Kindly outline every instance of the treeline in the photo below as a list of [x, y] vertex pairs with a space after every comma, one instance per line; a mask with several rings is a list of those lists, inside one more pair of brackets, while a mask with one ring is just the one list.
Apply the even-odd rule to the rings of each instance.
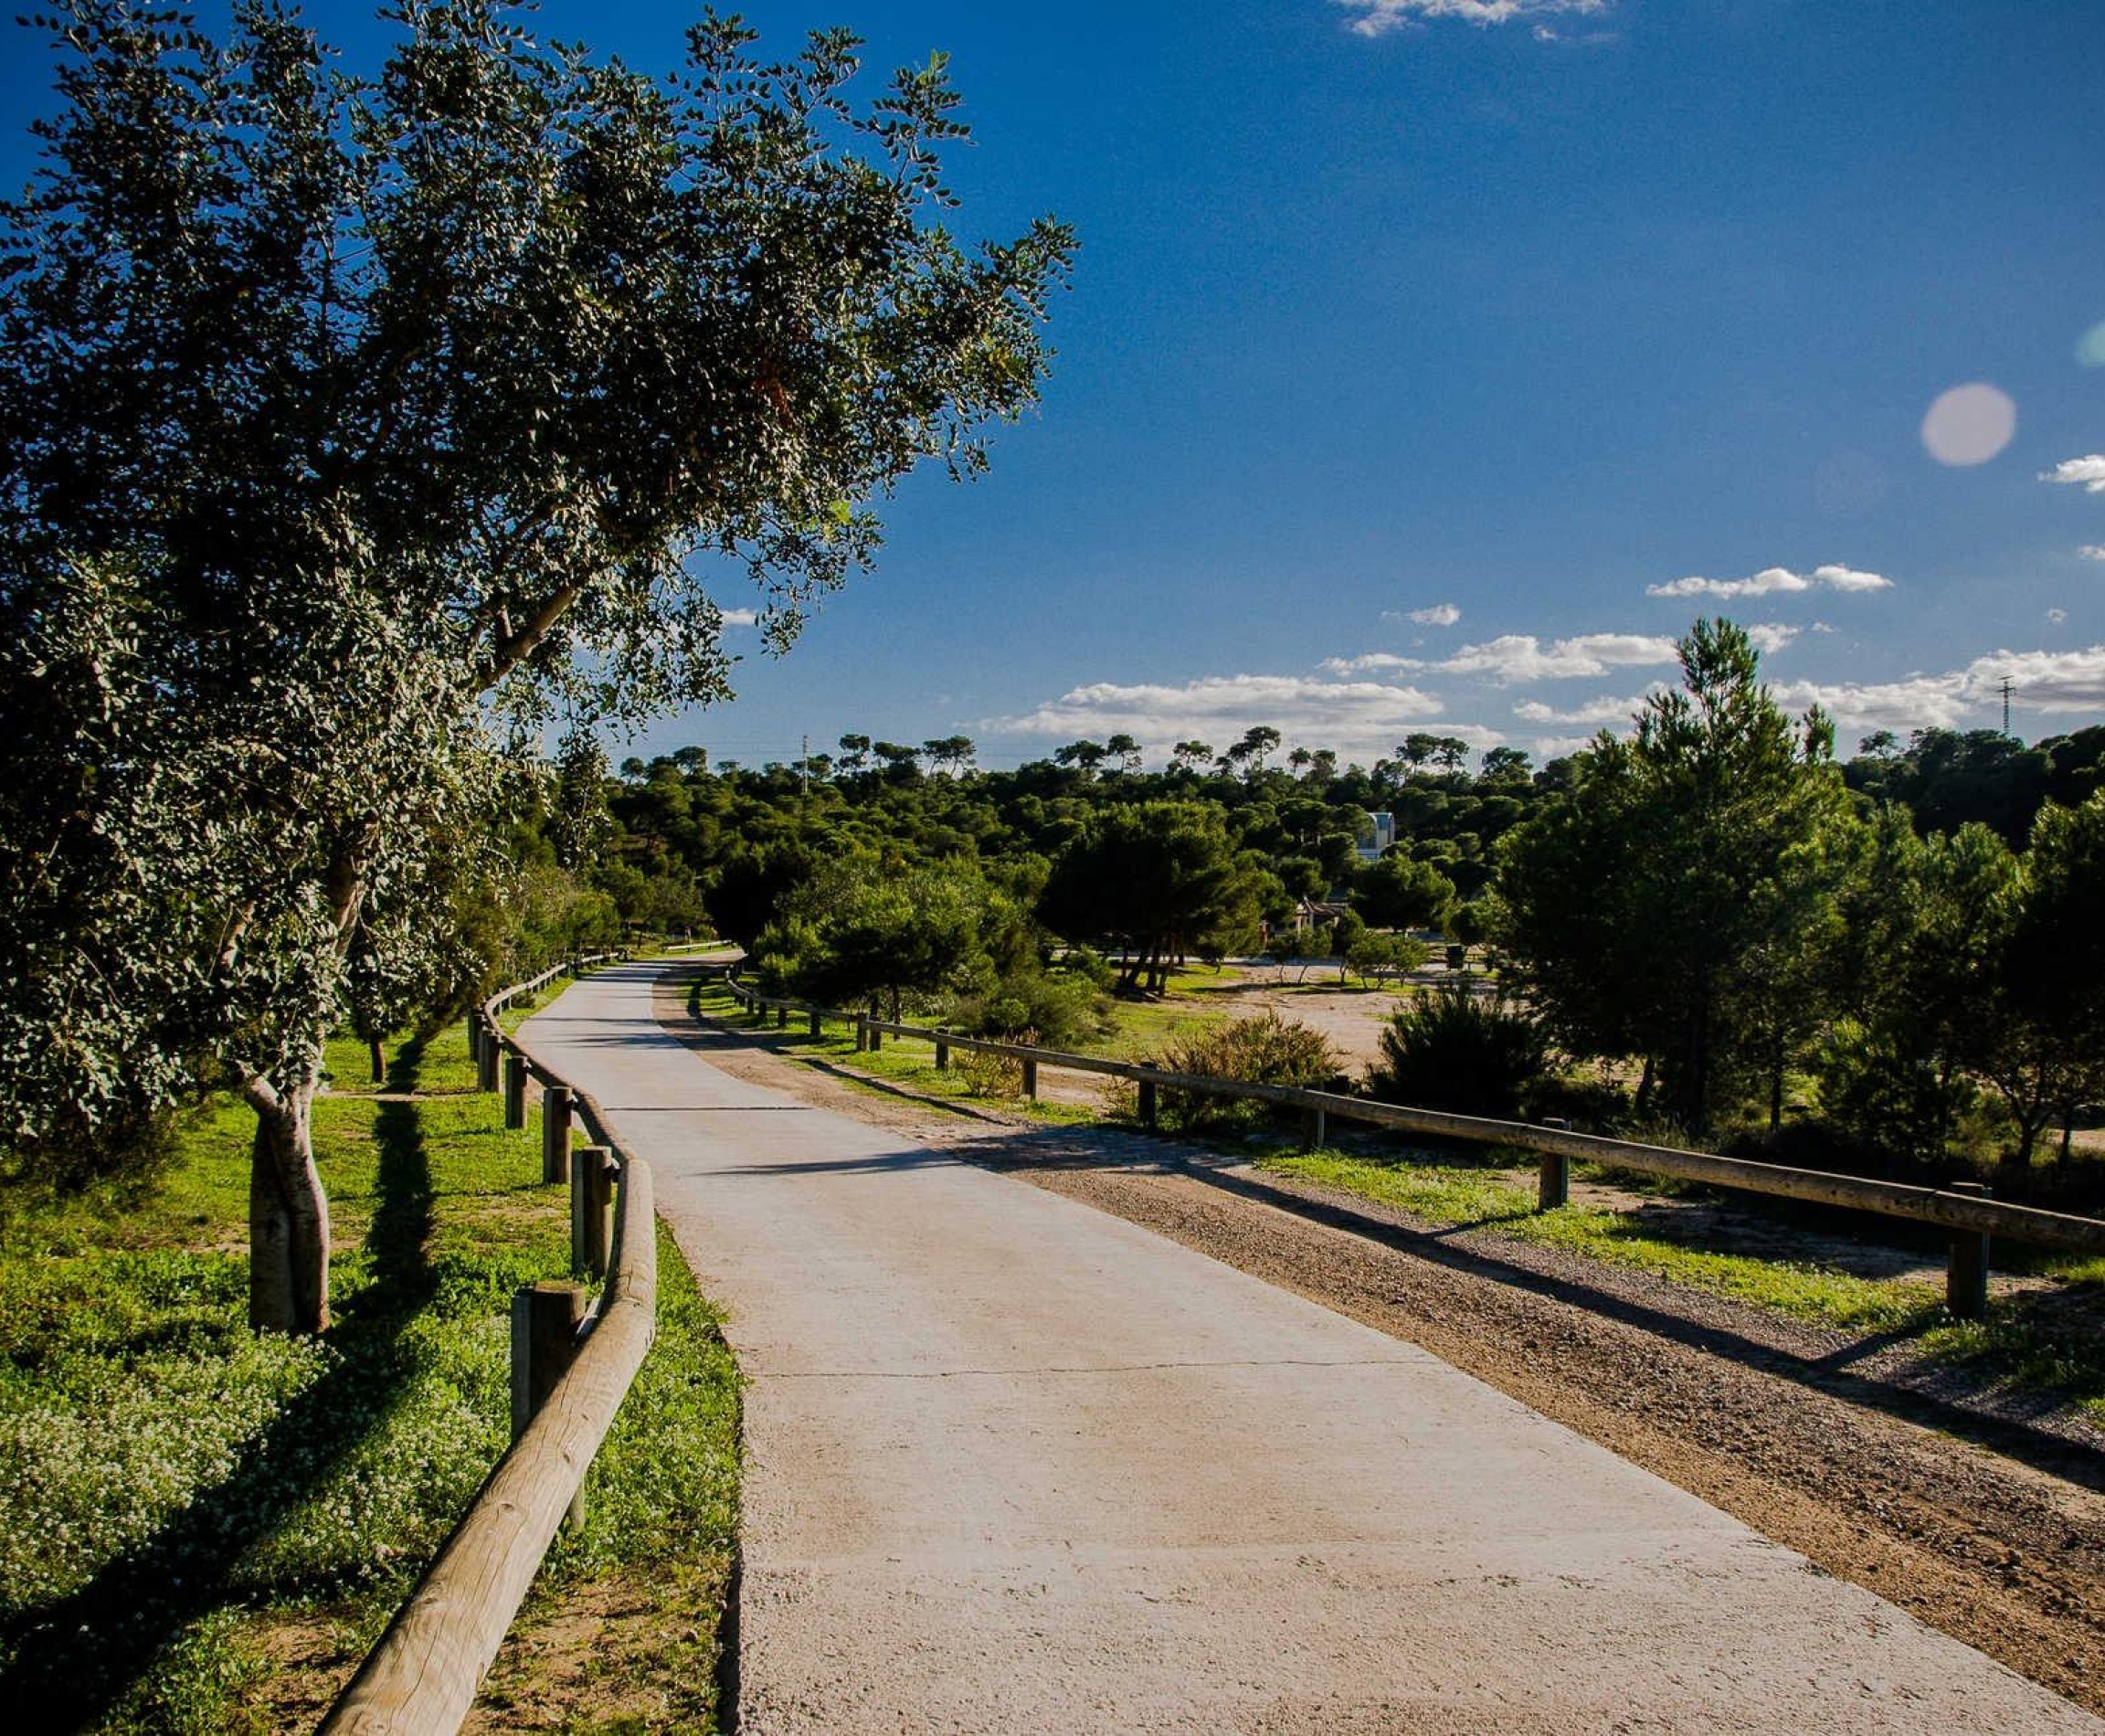
[[[1521, 821], [1564, 797], [1586, 768], [1592, 750], [1536, 766], [1520, 748], [1495, 746], [1472, 768], [1460, 739], [1413, 734], [1370, 767], [1339, 762], [1335, 752], [1300, 749], [1275, 760], [1280, 733], [1261, 725], [1219, 754], [1204, 742], [1180, 743], [1168, 768], [1145, 771], [1130, 736], [1072, 743], [1011, 771], [975, 769], [972, 742], [960, 736], [916, 747], [846, 735], [842, 753], [747, 769], [692, 746], [651, 759], [628, 758], [591, 803], [580, 768], [601, 764], [589, 745], [568, 745], [552, 835], [577, 828], [576, 814], [590, 807], [601, 848], [591, 880], [611, 895], [620, 919], [668, 931], [711, 922], [737, 937], [753, 905], [753, 862], [799, 844], [822, 854], [860, 846], [907, 861], [1052, 862], [1105, 810], [1158, 803], [1200, 803], [1218, 810], [1232, 846], [1278, 883], [1260, 884], [1260, 918], [1291, 922], [1298, 898], [1338, 899], [1375, 927], [1464, 926], [1492, 879], [1497, 842]], [[1920, 834], [1981, 824], [2020, 849], [2044, 805], [2079, 806], [2105, 783], [2105, 725], [2026, 745], [1994, 731], [1919, 730], [1903, 745], [1888, 731], [1868, 736], [1840, 775], [1863, 812], [1887, 802], [1904, 810]], [[1397, 842], [1376, 865], [1359, 861], [1375, 811], [1393, 815]]]
[[[1825, 718], [1789, 719], [1769, 696], [1746, 634], [1724, 621], [1699, 623], [1684, 645], [1684, 687], [1646, 704], [1635, 732], [1539, 767], [1509, 746], [1470, 759], [1458, 738], [1413, 734], [1370, 767], [1305, 747], [1282, 755], [1279, 732], [1260, 725], [1223, 748], [1183, 741], [1165, 769], [1147, 770], [1130, 736], [1072, 743], [1012, 771], [978, 771], [965, 736], [911, 746], [844, 736], [839, 754], [756, 768], [710, 763], [701, 747], [608, 771], [590, 742], [568, 743], [538, 846], [612, 907], [601, 916], [669, 931], [711, 927], [746, 947], [775, 987], [819, 998], [936, 1008], [984, 1028], [1065, 1040], [1100, 1016], [1105, 992], [1158, 990], [1179, 958], [1348, 947], [1361, 933], [1433, 928], [1487, 944], [1518, 1013], [1539, 1026], [1565, 1093], [1601, 1123], [1675, 1127], [1708, 1136], [1745, 1124], [1821, 1144], [1824, 1160], [1905, 1168], [1994, 1143], [2017, 1162], [2105, 1089], [2091, 910], [2104, 907], [2105, 725], [2026, 746], [1994, 731], [1873, 735], [1843, 764]], [[1359, 851], [1377, 812], [1394, 816], [1395, 843], [1370, 862]]]
[[[1505, 979], [1566, 1055], [1610, 1067], [1636, 1066], [1633, 1110], [1699, 1132], [1743, 1121], [1753, 1110], [1779, 1136], [1791, 1101], [1800, 1103], [1799, 1139], [1823, 1162], [1934, 1168], [1956, 1151], [1994, 1141], [2011, 1164], [2027, 1165], [2047, 1126], [2068, 1126], [2105, 1087], [2105, 795], [2065, 751], [2100, 731], [2034, 751], [1920, 736], [1910, 756], [1878, 753], [1837, 767], [1827, 719], [1786, 717], [1760, 683], [1754, 648], [1732, 624], [1700, 622], [1682, 646], [1684, 687], [1647, 702], [1629, 739], [1603, 737], [1575, 761], [1567, 789], [1501, 843], [1486, 923], [1505, 961]], [[1924, 830], [1904, 795], [1935, 792], [1952, 830]], [[2022, 799], [1981, 767], [2035, 773]], [[1995, 820], [1960, 815], [1958, 789]]]

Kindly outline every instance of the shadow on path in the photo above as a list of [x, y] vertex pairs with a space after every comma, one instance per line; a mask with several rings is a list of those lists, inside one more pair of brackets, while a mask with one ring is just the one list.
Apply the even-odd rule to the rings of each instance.
[[[1470, 1233], [1502, 1221], [1425, 1228], [1397, 1221], [1334, 1194], [1306, 1192], [1254, 1173], [1243, 1158], [1223, 1156], [1134, 1128], [1098, 1125], [1024, 1127], [953, 1100], [933, 1097], [846, 1070], [795, 1046], [810, 1041], [801, 1031], [734, 1025], [701, 1016], [681, 984], [689, 1019], [661, 1027], [699, 1053], [756, 1049], [921, 1106], [989, 1124], [988, 1131], [945, 1149], [945, 1157], [1000, 1171], [1122, 1170], [1185, 1176], [1229, 1195], [1364, 1238], [1440, 1266], [1561, 1304], [1850, 1403], [1957, 1437], [2068, 1482], [2105, 1494], [2105, 1455], [2014, 1416], [1995, 1416], [1899, 1382], [1852, 1371], [1853, 1365], [1918, 1335], [1905, 1330], [1868, 1336], [1838, 1350], [1800, 1355], [1722, 1326], [1698, 1321], [1579, 1278], [1538, 1271]], [[892, 1153], [828, 1167], [895, 1170], [915, 1166], [905, 1153]], [[2041, 1393], [2037, 1411], [2044, 1416], [2060, 1406], [2053, 1394]]]
[[[1001, 1170], [1099, 1169], [1150, 1170], [1183, 1176], [1228, 1194], [1364, 1238], [1444, 1268], [1541, 1297], [1857, 1405], [1956, 1436], [2059, 1478], [2105, 1494], [2105, 1455], [2015, 1418], [1994, 1417], [1899, 1383], [1848, 1371], [1851, 1364], [1915, 1334], [1883, 1333], [1824, 1354], [1797, 1354], [1721, 1326], [1700, 1322], [1574, 1277], [1539, 1272], [1477, 1239], [1461, 1240], [1467, 1226], [1418, 1228], [1358, 1207], [1347, 1200], [1302, 1192], [1250, 1171], [1242, 1159], [1199, 1152], [1135, 1131], [1099, 1129], [1024, 1129], [970, 1142], [955, 1155]], [[1161, 1151], [1151, 1164], [1134, 1150], [1136, 1147]], [[2059, 1404], [2051, 1395], [2041, 1395], [2042, 1413]]]

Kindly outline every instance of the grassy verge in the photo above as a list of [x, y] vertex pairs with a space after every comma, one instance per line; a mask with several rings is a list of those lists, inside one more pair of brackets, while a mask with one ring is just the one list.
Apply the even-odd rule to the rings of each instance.
[[[344, 1044], [329, 1057], [345, 1093], [317, 1103], [316, 1151], [332, 1200], [336, 1326], [315, 1342], [257, 1335], [246, 1327], [247, 1114], [217, 1102], [187, 1119], [169, 1166], [151, 1180], [64, 1200], [14, 1188], [0, 1202], [0, 1459], [13, 1473], [0, 1483], [0, 1693], [20, 1728], [214, 1732], [303, 1728], [333, 1698], [507, 1444], [509, 1297], [515, 1286], [566, 1271], [568, 1226], [563, 1191], [540, 1185], [538, 1130], [505, 1131], [499, 1099], [475, 1093], [459, 1026], [394, 1053], [387, 1091], [418, 1093], [413, 1102], [376, 1100], [363, 1048]], [[732, 1535], [736, 1405], [735, 1376], [677, 1257], [665, 1260], [659, 1344], [597, 1470], [593, 1519], [544, 1575], [574, 1600], [625, 1581], [674, 1588], [678, 1630], [712, 1649]], [[697, 1728], [706, 1720], [707, 1669], [674, 1710], [629, 1727]], [[647, 1681], [654, 1658], [634, 1667], [645, 1703], [674, 1703]]]
[[1849, 1329], [1899, 1330], [1924, 1324], [1941, 1305], [1938, 1291], [1918, 1281], [1869, 1279], [1813, 1264], [1711, 1251], [1640, 1226], [1626, 1212], [1574, 1203], [1545, 1213], [1534, 1211], [1534, 1190], [1489, 1167], [1419, 1158], [1381, 1160], [1322, 1151], [1266, 1159], [1262, 1167], [1320, 1182], [1394, 1206], [1432, 1223], [1489, 1226], [1522, 1241], [1560, 1248], [1609, 1264], [1647, 1270], [1706, 1293], [1765, 1306], [1798, 1318]]
[[2061, 1262], [2051, 1268], [2055, 1286], [1998, 1299], [1988, 1320], [1962, 1323], [1945, 1312], [1941, 1286], [1908, 1278], [1870, 1278], [1812, 1261], [1719, 1251], [1641, 1223], [1629, 1213], [1576, 1203], [1548, 1212], [1535, 1212], [1533, 1186], [1513, 1182], [1494, 1157], [1476, 1165], [1444, 1154], [1409, 1153], [1380, 1159], [1325, 1150], [1262, 1159], [1258, 1167], [1313, 1180], [1402, 1210], [1429, 1223], [1487, 1228], [1520, 1241], [1560, 1248], [1603, 1263], [1649, 1271], [1698, 1291], [1755, 1305], [1811, 1323], [1854, 1332], [1910, 1334], [1930, 1357], [1970, 1366], [1987, 1381], [2049, 1392], [2073, 1403], [2092, 1421], [2105, 1426], [2105, 1264]]
[[700, 1293], [670, 1233], [660, 1225], [657, 1338], [589, 1474], [586, 1527], [562, 1536], [486, 1680], [471, 1729], [698, 1731], [714, 1729], [721, 1625], [729, 1590], [737, 1514], [738, 1378], [715, 1309]]

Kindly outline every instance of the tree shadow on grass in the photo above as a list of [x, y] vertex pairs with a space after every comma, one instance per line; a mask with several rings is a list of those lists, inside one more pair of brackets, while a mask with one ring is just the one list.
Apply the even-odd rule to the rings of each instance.
[[[378, 1155], [375, 1211], [366, 1239], [373, 1280], [349, 1300], [328, 1336], [331, 1365], [243, 1446], [238, 1464], [222, 1481], [196, 1492], [190, 1505], [137, 1548], [111, 1561], [77, 1593], [6, 1623], [0, 1638], [13, 1660], [0, 1678], [0, 1699], [13, 1729], [71, 1731], [97, 1725], [148, 1672], [160, 1652], [196, 1619], [222, 1604], [250, 1603], [270, 1591], [237, 1582], [243, 1556], [271, 1535], [381, 1421], [415, 1369], [401, 1343], [405, 1328], [435, 1293], [435, 1278], [427, 1256], [436, 1195], [416, 1105], [387, 1102], [379, 1106], [374, 1128]], [[405, 1045], [405, 1071], [412, 1079], [422, 1046]], [[326, 1593], [332, 1587], [308, 1582], [299, 1591]]]

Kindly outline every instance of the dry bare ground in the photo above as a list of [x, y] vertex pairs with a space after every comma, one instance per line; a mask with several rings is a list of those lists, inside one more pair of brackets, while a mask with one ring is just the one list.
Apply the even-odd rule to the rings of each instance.
[[1402, 989], [1393, 983], [1376, 988], [1339, 985], [1335, 964], [1312, 967], [1223, 964], [1211, 981], [1184, 988], [1183, 994], [1199, 1010], [1247, 1017], [1269, 1011], [1319, 1031], [1350, 1072], [1362, 1072], [1380, 1056], [1380, 1034], [1398, 1003]]
[[[1806, 1327], [1759, 1309], [1700, 1295], [1650, 1274], [1597, 1264], [1485, 1232], [1429, 1230], [1366, 1202], [1274, 1178], [1175, 1141], [1102, 1127], [1055, 1128], [856, 1083], [846, 1068], [783, 1058], [770, 1035], [693, 1021], [679, 983], [661, 983], [659, 1019], [720, 1067], [1095, 1205], [1411, 1342], [1694, 1494], [2093, 1711], [2105, 1713], [2105, 1435], [2061, 1414], [2031, 1414], [1915, 1363], [1905, 1345]], [[1516, 1502], [1555, 1501], [1554, 1489], [1515, 1489]]]

